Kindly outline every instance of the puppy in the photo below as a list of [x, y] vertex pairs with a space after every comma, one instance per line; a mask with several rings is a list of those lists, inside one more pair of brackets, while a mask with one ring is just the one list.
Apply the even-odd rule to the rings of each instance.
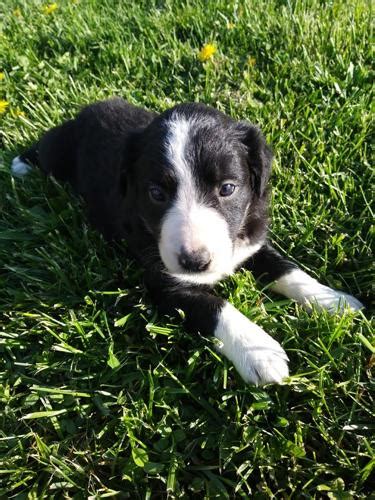
[[172, 315], [178, 309], [184, 310], [187, 329], [215, 336], [219, 341], [219, 350], [231, 360], [244, 380], [255, 384], [280, 383], [288, 374], [288, 358], [280, 344], [226, 301], [212, 293], [212, 285], [241, 268], [250, 270], [263, 285], [270, 284], [273, 290], [309, 308], [313, 305], [334, 313], [346, 307], [356, 310], [363, 306], [354, 297], [322, 285], [274, 250], [267, 238], [268, 210], [268, 182], [271, 170], [272, 154], [260, 130], [250, 123], [236, 121], [216, 110], [201, 104], [180, 104], [159, 115], [134, 106], [119, 98], [88, 105], [76, 117], [49, 131], [32, 148], [13, 160], [12, 171], [15, 176], [25, 175], [34, 164], [46, 174], [70, 183], [86, 203], [90, 222], [109, 240], [126, 239], [128, 247], [144, 268], [146, 286], [161, 311]]

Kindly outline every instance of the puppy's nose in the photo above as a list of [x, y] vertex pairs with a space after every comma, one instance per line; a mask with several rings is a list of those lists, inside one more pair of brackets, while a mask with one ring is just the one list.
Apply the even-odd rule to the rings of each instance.
[[179, 263], [183, 269], [193, 272], [201, 272], [206, 270], [209, 266], [211, 262], [211, 256], [208, 250], [204, 249], [196, 250], [188, 252], [182, 249], [179, 255]]

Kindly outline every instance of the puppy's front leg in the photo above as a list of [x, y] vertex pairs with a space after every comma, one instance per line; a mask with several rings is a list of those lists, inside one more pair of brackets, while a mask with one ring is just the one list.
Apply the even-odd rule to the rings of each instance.
[[288, 376], [288, 357], [280, 344], [271, 337], [260, 327], [251, 321], [228, 302], [225, 302], [216, 318], [216, 325], [214, 331], [215, 337], [221, 341], [219, 349], [222, 352], [230, 359], [244, 380], [259, 385], [270, 383], [281, 383], [284, 378]]
[[336, 290], [322, 284], [300, 269], [293, 263], [289, 261], [275, 250], [270, 245], [266, 244], [252, 257], [246, 263], [245, 267], [250, 269], [253, 273], [255, 277], [265, 284], [271, 283], [271, 289], [303, 305], [308, 311], [313, 305], [319, 309], [325, 309], [332, 313], [338, 312], [342, 312], [347, 308], [354, 310], [359, 310], [364, 306], [354, 297], [341, 291]]
[[167, 314], [174, 314], [177, 308], [183, 310], [185, 315], [187, 329], [191, 331], [198, 331], [206, 335], [214, 335], [220, 342], [218, 350], [230, 359], [241, 376], [245, 381], [258, 385], [270, 383], [280, 383], [288, 374], [287, 356], [280, 344], [267, 334], [263, 329], [252, 322], [228, 302], [210, 293], [207, 288], [177, 283], [164, 277], [152, 278], [148, 274], [148, 287], [159, 309]]

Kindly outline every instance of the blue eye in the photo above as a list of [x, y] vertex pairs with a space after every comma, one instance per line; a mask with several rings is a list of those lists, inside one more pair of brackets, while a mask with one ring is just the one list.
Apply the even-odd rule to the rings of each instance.
[[160, 187], [156, 186], [151, 186], [149, 189], [149, 194], [151, 199], [154, 201], [161, 203], [165, 202], [167, 198], [165, 193], [164, 192]]
[[230, 183], [227, 183], [222, 185], [219, 192], [220, 196], [226, 197], [231, 196], [234, 192], [236, 187], [235, 185]]

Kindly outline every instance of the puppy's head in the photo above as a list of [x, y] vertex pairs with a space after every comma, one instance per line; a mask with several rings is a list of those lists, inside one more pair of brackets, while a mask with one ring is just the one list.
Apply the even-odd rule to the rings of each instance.
[[181, 279], [198, 283], [212, 283], [233, 271], [233, 255], [236, 239], [243, 229], [252, 210], [257, 210], [257, 204], [264, 196], [270, 172], [272, 156], [259, 129], [245, 122], [236, 122], [218, 111], [200, 104], [186, 104], [177, 106], [157, 117], [143, 134], [141, 152], [136, 165], [138, 209], [147, 228], [157, 240], [160, 256], [168, 272]]

